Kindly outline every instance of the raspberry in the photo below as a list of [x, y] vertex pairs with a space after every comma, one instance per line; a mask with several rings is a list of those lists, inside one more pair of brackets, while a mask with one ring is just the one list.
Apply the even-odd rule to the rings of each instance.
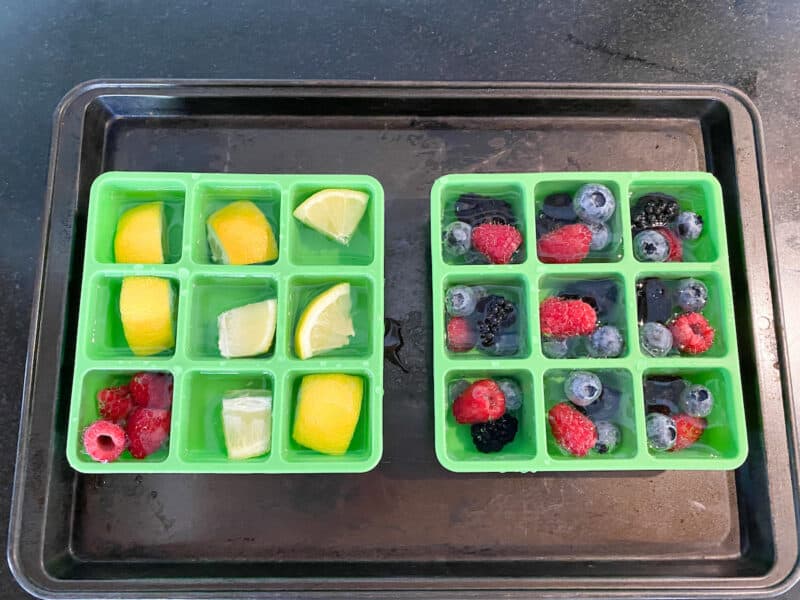
[[173, 380], [172, 375], [168, 373], [150, 372], [141, 372], [134, 375], [131, 380], [129, 385], [134, 404], [141, 407], [167, 410], [171, 408], [173, 389]]
[[474, 382], [456, 399], [453, 405], [453, 413], [457, 422], [463, 424], [483, 423], [500, 418], [505, 412], [505, 396], [496, 382], [487, 379]]
[[655, 229], [666, 238], [669, 244], [669, 255], [666, 262], [681, 262], [683, 257], [682, 254], [683, 251], [681, 239], [670, 229], [665, 227]]
[[463, 317], [451, 317], [447, 324], [447, 345], [450, 350], [454, 352], [465, 352], [470, 350], [475, 346], [476, 340], [476, 334], [469, 321]]
[[143, 458], [157, 451], [165, 441], [169, 433], [170, 423], [170, 414], [169, 410], [137, 407], [129, 414], [126, 430], [129, 439], [131, 455], [136, 458]]
[[707, 351], [713, 344], [715, 335], [715, 331], [701, 314], [696, 312], [688, 312], [680, 315], [673, 320], [670, 324], [670, 328], [673, 338], [674, 347], [680, 351], [690, 354], [698, 354]]
[[592, 306], [582, 300], [569, 300], [556, 297], [550, 297], [540, 304], [540, 320], [542, 335], [560, 338], [581, 335], [589, 335], [595, 330], [597, 321], [596, 313]]
[[101, 417], [106, 420], [116, 422], [124, 420], [132, 408], [132, 400], [129, 388], [126, 384], [122, 386], [105, 388], [100, 390], [97, 395], [98, 410]]
[[673, 417], [677, 430], [677, 437], [671, 451], [678, 451], [689, 447], [695, 443], [702, 435], [707, 425], [707, 421], [703, 418], [695, 417], [685, 414], [680, 414]]
[[86, 452], [96, 461], [105, 463], [115, 461], [124, 450], [126, 442], [125, 431], [118, 425], [109, 421], [104, 420], [100, 420], [95, 422], [84, 431], [83, 438], [83, 442]]
[[474, 228], [472, 232], [472, 244], [474, 248], [483, 254], [494, 264], [506, 264], [510, 262], [512, 257], [522, 243], [522, 235], [515, 227], [508, 225], [487, 223]]
[[553, 437], [560, 447], [575, 456], [585, 456], [597, 443], [597, 431], [593, 422], [570, 404], [565, 401], [552, 407], [548, 413], [548, 419]]
[[584, 224], [578, 223], [565, 226], [542, 236], [538, 241], [537, 248], [539, 259], [546, 263], [579, 263], [588, 255], [592, 239], [592, 230]]
[[474, 445], [481, 452], [485, 453], [498, 452], [507, 444], [514, 440], [518, 430], [518, 420], [513, 416], [506, 413], [496, 420], [485, 423], [476, 423], [471, 426], [471, 433]]

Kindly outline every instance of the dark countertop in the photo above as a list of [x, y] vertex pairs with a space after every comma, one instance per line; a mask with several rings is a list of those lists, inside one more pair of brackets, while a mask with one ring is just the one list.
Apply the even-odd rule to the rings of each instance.
[[[10, 350], [0, 381], [0, 406], [6, 415], [0, 438], [0, 484], [8, 491], [0, 497], [0, 521], [7, 522], [30, 309], [37, 260], [53, 109], [66, 91], [83, 80], [95, 78], [299, 78], [322, 79], [595, 81], [610, 82], [722, 82], [740, 87], [753, 98], [762, 115], [766, 136], [768, 178], [783, 297], [800, 288], [800, 190], [796, 188], [796, 155], [800, 154], [800, 103], [796, 100], [800, 78], [800, 4], [736, 0], [726, 3], [658, 2], [540, 2], [535, 8], [519, 2], [443, 2], [434, 6], [409, 1], [305, 3], [293, 2], [143, 2], [111, 3], [43, 0], [25, 3], [1, 0], [0, 9], [0, 121], [0, 209], [4, 220], [0, 246], [0, 337]], [[2, 560], [0, 567], [0, 598], [24, 597]], [[784, 314], [787, 332], [800, 328], [800, 310]], [[800, 347], [789, 348], [792, 371], [800, 367]]]

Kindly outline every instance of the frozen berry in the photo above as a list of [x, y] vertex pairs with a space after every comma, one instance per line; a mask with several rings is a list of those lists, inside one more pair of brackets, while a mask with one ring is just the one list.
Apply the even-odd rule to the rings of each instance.
[[469, 386], [469, 382], [463, 379], [459, 379], [451, 383], [448, 387], [448, 402], [451, 406], [455, 402], [456, 398], [462, 394]]
[[676, 439], [671, 451], [677, 451], [682, 450], [691, 446], [701, 437], [707, 425], [706, 419], [685, 414], [678, 414], [674, 418], [677, 433]]
[[613, 214], [616, 208], [616, 201], [613, 194], [610, 189], [603, 185], [593, 183], [582, 186], [576, 193], [573, 201], [575, 212], [580, 220], [589, 223], [599, 223], [607, 221]]
[[600, 251], [604, 249], [608, 246], [611, 239], [611, 233], [609, 227], [604, 223], [592, 223], [587, 225], [591, 231], [592, 236], [590, 244], [590, 250], [595, 251]]
[[518, 429], [518, 420], [513, 416], [509, 414], [504, 414], [498, 419], [484, 423], [480, 423], [472, 424], [471, 431], [473, 442], [477, 450], [484, 453], [498, 452], [506, 445], [515, 439]]
[[169, 410], [138, 407], [132, 411], [127, 420], [126, 431], [129, 440], [131, 456], [141, 459], [159, 450], [169, 435], [170, 423], [170, 414]]
[[481, 344], [481, 350], [488, 354], [496, 356], [510, 356], [518, 353], [520, 349], [520, 337], [515, 331], [507, 331], [493, 336], [493, 340], [489, 345]]
[[543, 339], [542, 344], [542, 350], [545, 356], [552, 358], [565, 358], [569, 353], [568, 338], [556, 338], [548, 337]]
[[499, 295], [489, 295], [478, 302], [476, 310], [478, 316], [477, 329], [480, 340], [481, 347], [487, 348], [495, 344], [495, 338], [505, 333], [515, 333], [505, 330], [516, 322], [517, 310], [513, 302]]
[[672, 317], [672, 300], [668, 291], [663, 281], [658, 278], [652, 277], [639, 280], [636, 285], [639, 322], [641, 323], [648, 322], [665, 323]]
[[714, 403], [713, 395], [707, 387], [697, 384], [693, 384], [686, 387], [680, 395], [680, 406], [683, 411], [689, 415], [695, 417], [706, 417], [711, 413]]
[[623, 350], [624, 344], [622, 336], [618, 328], [611, 325], [606, 325], [597, 328], [589, 337], [587, 347], [589, 355], [593, 357], [604, 358], [613, 358], [621, 355]]
[[582, 300], [569, 300], [556, 297], [549, 297], [540, 304], [540, 324], [543, 335], [555, 337], [568, 337], [578, 335], [588, 335], [595, 330], [597, 322], [597, 315], [592, 306]]
[[589, 253], [592, 237], [592, 233], [588, 226], [582, 223], [577, 223], [562, 227], [540, 237], [537, 243], [537, 250], [539, 258], [542, 262], [561, 264], [581, 262]]
[[105, 463], [115, 461], [125, 449], [126, 441], [125, 431], [118, 425], [109, 421], [104, 420], [100, 420], [95, 422], [84, 431], [83, 438], [84, 447], [86, 451], [95, 461]]
[[618, 427], [614, 424], [608, 421], [603, 420], [595, 421], [595, 425], [597, 432], [597, 441], [594, 447], [595, 451], [600, 454], [612, 453], [620, 442], [621, 437], [621, 433]]
[[585, 456], [595, 445], [597, 441], [597, 431], [593, 422], [579, 411], [572, 405], [566, 402], [562, 402], [552, 407], [548, 412], [548, 421], [554, 440], [562, 449], [575, 456]]
[[712, 346], [715, 336], [715, 331], [701, 314], [696, 312], [688, 312], [680, 315], [673, 320], [670, 325], [670, 330], [673, 337], [675, 347], [682, 353], [697, 354], [705, 352]]
[[497, 382], [504, 395], [506, 404], [506, 411], [518, 410], [522, 405], [523, 399], [523, 393], [518, 383], [512, 379], [505, 378], [503, 379], [498, 379]]
[[97, 395], [98, 411], [102, 419], [117, 422], [125, 419], [132, 408], [133, 404], [128, 384], [123, 386], [105, 388], [100, 390]]
[[505, 413], [505, 398], [499, 386], [495, 381], [488, 379], [482, 379], [471, 384], [455, 401], [452, 408], [454, 416], [457, 422], [463, 424], [483, 423], [488, 421], [497, 419]]
[[172, 404], [173, 386], [173, 379], [172, 375], [168, 373], [152, 372], [141, 372], [134, 375], [131, 379], [129, 386], [133, 402], [136, 406], [157, 409], [169, 410]]
[[701, 234], [703, 230], [703, 219], [697, 213], [686, 211], [679, 214], [675, 222], [675, 230], [680, 237], [685, 240], [696, 240]]
[[657, 262], [665, 262], [669, 258], [671, 246], [666, 237], [661, 233], [655, 230], [650, 229], [639, 232], [633, 240], [634, 252], [635, 257], [640, 261]]
[[544, 198], [541, 209], [541, 213], [551, 219], [566, 222], [576, 222], [578, 218], [573, 206], [573, 196], [567, 193], [556, 193], [548, 195]]
[[508, 225], [516, 225], [516, 219], [511, 204], [503, 200], [472, 193], [461, 194], [455, 204], [455, 213], [458, 220], [465, 222], [473, 227], [486, 223]]
[[667, 241], [669, 245], [669, 252], [667, 258], [667, 262], [681, 262], [683, 258], [683, 248], [681, 240], [671, 229], [664, 227], [663, 227], [652, 230], [661, 234]]
[[598, 399], [582, 409], [594, 421], [614, 419], [617, 416], [621, 402], [621, 392], [607, 385], [603, 385], [603, 389]]
[[596, 401], [600, 396], [603, 389], [602, 382], [596, 374], [585, 371], [571, 371], [567, 377], [564, 384], [564, 389], [567, 399], [571, 401], [574, 405], [585, 407]]
[[477, 338], [475, 330], [469, 320], [463, 317], [451, 317], [447, 323], [447, 348], [453, 352], [466, 352], [474, 348]]
[[656, 412], [652, 412], [647, 415], [646, 420], [646, 431], [649, 445], [653, 450], [664, 451], [669, 450], [674, 447], [677, 437], [677, 429], [675, 421], [672, 417]]
[[708, 290], [705, 284], [697, 279], [690, 278], [681, 280], [678, 285], [676, 293], [676, 302], [684, 311], [691, 312], [700, 312], [705, 306], [708, 299]]
[[522, 236], [519, 230], [510, 225], [494, 224], [482, 224], [472, 229], [472, 244], [474, 248], [483, 254], [494, 264], [508, 264], [522, 243]]
[[619, 298], [619, 285], [616, 279], [607, 278], [603, 279], [581, 279], [573, 281], [565, 285], [559, 296], [570, 299], [580, 299], [588, 303], [595, 309], [599, 320], [607, 319], [618, 304]]
[[676, 414], [680, 411], [679, 404], [681, 395], [687, 383], [680, 377], [668, 375], [653, 375], [645, 379], [643, 387], [645, 403], [647, 412], [660, 412], [667, 415]]
[[673, 347], [673, 336], [670, 330], [665, 325], [655, 322], [646, 322], [640, 328], [640, 345], [643, 352], [649, 356], [658, 357], [662, 357], [667, 355]]
[[443, 235], [443, 244], [446, 253], [453, 257], [463, 256], [471, 249], [471, 241], [472, 227], [468, 224], [461, 221], [454, 221], [445, 228]]
[[445, 296], [445, 309], [449, 315], [457, 317], [465, 317], [471, 315], [475, 310], [478, 299], [473, 289], [467, 286], [461, 285], [457, 285], [447, 289]]
[[642, 196], [637, 201], [632, 211], [632, 225], [635, 231], [655, 227], [659, 227], [667, 225], [678, 215], [680, 208], [676, 199], [672, 196], [661, 193], [651, 193]]

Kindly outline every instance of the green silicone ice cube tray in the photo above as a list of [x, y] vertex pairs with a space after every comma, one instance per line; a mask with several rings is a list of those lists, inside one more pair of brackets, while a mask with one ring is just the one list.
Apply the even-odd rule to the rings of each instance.
[[[376, 465], [382, 453], [383, 335], [383, 189], [375, 179], [360, 175], [265, 175], [111, 172], [98, 176], [91, 188], [67, 445], [68, 460], [76, 470], [89, 473], [164, 472], [229, 473], [319, 473], [368, 471]], [[169, 443], [158, 452], [139, 461], [126, 452], [113, 463], [94, 462], [82, 447], [82, 431], [98, 417], [96, 395], [102, 387], [123, 384], [137, 371], [165, 371], [174, 376], [173, 405]], [[362, 410], [349, 450], [342, 456], [327, 456], [297, 445], [291, 437], [298, 387], [304, 374], [337, 372], [358, 375], [365, 381]], [[176, 296], [176, 344], [174, 350], [150, 357], [135, 357], [126, 344], [119, 316], [119, 293], [123, 276], [148, 275], [169, 278]], [[206, 218], [217, 209], [234, 200], [252, 200], [265, 215], [278, 238], [279, 258], [268, 265], [231, 266], [212, 264], [206, 237]], [[303, 309], [316, 294], [339, 282], [350, 282], [355, 334], [349, 346], [301, 361], [293, 349], [294, 330]], [[273, 401], [271, 452], [261, 457], [237, 461], [227, 459], [222, 427], [221, 400], [228, 390], [271, 389]], [[217, 316], [226, 309], [276, 297], [279, 317], [273, 346], [266, 355], [253, 358], [222, 359], [217, 348]], [[165, 202], [166, 236], [165, 265], [114, 264], [113, 242], [118, 218], [126, 209], [152, 200]], [[334, 187], [360, 190], [370, 195], [366, 212], [348, 246], [342, 246], [300, 223], [291, 215], [294, 208], [316, 191]]]
[[[431, 193], [431, 254], [432, 266], [435, 445], [438, 459], [449, 470], [461, 472], [507, 472], [678, 469], [733, 469], [742, 464], [748, 453], [721, 188], [714, 176], [700, 172], [572, 172], [566, 173], [452, 174], [437, 179]], [[539, 303], [570, 282], [607, 279], [617, 287], [619, 302], [607, 320], [621, 329], [626, 344], [620, 358], [548, 358], [543, 354], [539, 320]], [[653, 359], [639, 348], [636, 281], [653, 276], [670, 281], [691, 276], [706, 283], [711, 298], [702, 312], [716, 330], [715, 342], [706, 353], [694, 356], [672, 355]], [[584, 183], [601, 183], [613, 190], [618, 208], [610, 221], [613, 231], [609, 250], [591, 253], [581, 264], [547, 264], [538, 260], [536, 244], [536, 215], [546, 195], [560, 192], [572, 194]], [[564, 452], [553, 439], [547, 418], [549, 408], [565, 399], [563, 380], [573, 370], [590, 370], [620, 392], [620, 408], [615, 418], [623, 436], [620, 445], [612, 453], [575, 457]], [[446, 348], [445, 292], [452, 285], [481, 285], [514, 301], [519, 311], [520, 350], [507, 357], [489, 356], [478, 351], [452, 352]], [[455, 219], [454, 202], [466, 192], [504, 199], [513, 206], [524, 241], [511, 265], [472, 264], [442, 252], [443, 229]], [[695, 445], [677, 452], [658, 452], [648, 447], [643, 385], [647, 377], [673, 375], [707, 386], [717, 399], [704, 433]], [[512, 378], [522, 390], [523, 406], [515, 412], [520, 425], [515, 440], [497, 453], [480, 453], [473, 444], [469, 425], [460, 425], [454, 420], [448, 396], [460, 379], [469, 382], [484, 378]], [[631, 206], [643, 193], [662, 192], [676, 196], [683, 210], [691, 210], [703, 216], [705, 227], [702, 236], [694, 242], [684, 242], [684, 262], [640, 263], [632, 254]]]

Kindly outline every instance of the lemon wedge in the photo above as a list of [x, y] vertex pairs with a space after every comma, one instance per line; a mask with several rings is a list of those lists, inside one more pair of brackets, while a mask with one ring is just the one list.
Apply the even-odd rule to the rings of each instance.
[[334, 286], [317, 296], [310, 302], [301, 315], [295, 333], [295, 351], [300, 359], [307, 359], [311, 357], [349, 344], [350, 339], [355, 333], [351, 316], [350, 283], [342, 283]]
[[294, 217], [306, 225], [344, 245], [349, 244], [350, 240], [366, 210], [369, 195], [360, 191], [345, 189], [324, 189], [312, 195], [297, 207], [293, 213]]
[[344, 454], [350, 445], [357, 425], [361, 409], [364, 385], [361, 377], [353, 375], [339, 374], [316, 374], [304, 376], [300, 385], [292, 437], [298, 444], [325, 454], [338, 455]]
[[221, 356], [228, 358], [254, 356], [266, 353], [271, 348], [276, 328], [277, 300], [272, 299], [254, 303], [235, 308], [222, 313], [218, 317], [218, 345]]
[[207, 221], [207, 236], [213, 262], [229, 265], [243, 265], [263, 263], [276, 260], [278, 256], [278, 247], [274, 233], [267, 219], [255, 204], [249, 201], [235, 201], [221, 208], [212, 214]]
[[240, 460], [259, 456], [269, 452], [271, 439], [272, 401], [271, 393], [266, 390], [237, 393], [231, 397], [223, 398], [222, 407], [223, 432], [229, 459]]
[[126, 210], [119, 219], [114, 240], [114, 254], [116, 263], [130, 263], [159, 264], [164, 263], [163, 245], [164, 227], [164, 207], [162, 202], [149, 202]]
[[138, 356], [147, 356], [173, 348], [175, 344], [173, 317], [173, 291], [168, 279], [149, 276], [134, 276], [123, 278], [121, 288], [119, 304], [121, 320], [125, 338], [132, 352]]

